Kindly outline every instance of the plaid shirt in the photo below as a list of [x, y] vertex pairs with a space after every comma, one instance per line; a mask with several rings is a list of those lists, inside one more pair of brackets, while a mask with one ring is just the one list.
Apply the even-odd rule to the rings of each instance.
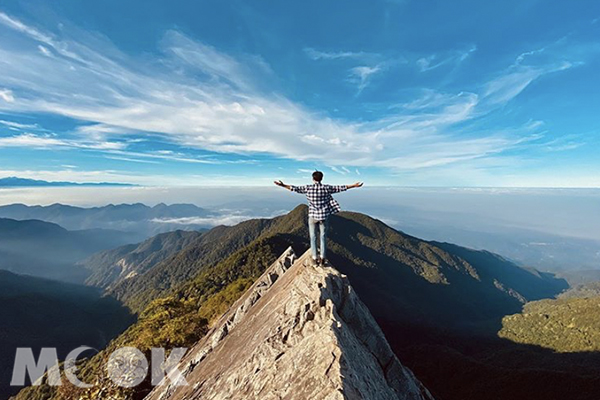
[[346, 191], [348, 186], [344, 185], [336, 186], [328, 185], [324, 185], [320, 183], [314, 183], [314, 184], [302, 186], [291, 186], [291, 190], [298, 193], [305, 194], [308, 200], [309, 206], [309, 217], [319, 221], [325, 220], [330, 215], [341, 211], [339, 204], [330, 194]]

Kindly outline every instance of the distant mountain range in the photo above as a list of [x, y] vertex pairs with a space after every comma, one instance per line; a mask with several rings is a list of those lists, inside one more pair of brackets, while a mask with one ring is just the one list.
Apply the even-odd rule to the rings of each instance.
[[81, 183], [61, 181], [52, 181], [38, 180], [15, 177], [7, 177], [5, 178], [0, 178], [0, 187], [54, 187], [77, 186], [137, 186], [137, 185], [126, 183], [104, 182], [85, 182]]
[[176, 204], [168, 205], [161, 203], [151, 207], [140, 203], [130, 204], [122, 204], [88, 208], [65, 205], [57, 203], [46, 206], [30, 206], [23, 204], [13, 204], [0, 206], [0, 217], [22, 220], [29, 219], [35, 219], [55, 223], [69, 230], [94, 229], [94, 228], [119, 230], [137, 233], [143, 240], [159, 233], [171, 231], [179, 229], [194, 230], [206, 228], [211, 223], [177, 223], [181, 219], [196, 219], [201, 221], [214, 213], [191, 204]]

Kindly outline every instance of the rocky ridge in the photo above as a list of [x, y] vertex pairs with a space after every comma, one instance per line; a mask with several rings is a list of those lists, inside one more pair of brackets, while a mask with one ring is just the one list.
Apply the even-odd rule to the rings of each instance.
[[168, 381], [157, 387], [147, 396], [146, 400], [213, 399], [312, 399], [429, 400], [434, 398], [408, 368], [404, 367], [392, 351], [381, 330], [367, 308], [357, 296], [345, 275], [330, 267], [322, 268], [308, 265], [308, 253], [297, 259], [290, 247], [214, 325], [210, 333], [190, 350], [178, 367], [188, 385], [178, 386]]

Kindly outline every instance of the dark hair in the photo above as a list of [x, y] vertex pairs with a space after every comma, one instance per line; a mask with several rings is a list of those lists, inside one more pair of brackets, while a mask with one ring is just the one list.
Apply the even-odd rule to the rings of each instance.
[[312, 175], [313, 180], [318, 181], [316, 182], [321, 182], [323, 178], [323, 173], [320, 171], [314, 171]]

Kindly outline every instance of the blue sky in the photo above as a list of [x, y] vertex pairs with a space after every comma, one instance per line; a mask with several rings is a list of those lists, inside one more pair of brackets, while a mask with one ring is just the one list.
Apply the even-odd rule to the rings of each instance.
[[264, 1], [34, 1], [6, 1], [0, 8], [0, 175], [52, 180], [129, 182], [146, 185], [263, 185], [279, 178], [293, 182], [304, 181], [315, 168], [324, 170], [327, 181], [349, 183], [361, 179], [372, 185], [449, 186], [600, 187], [600, 136], [598, 121], [600, 98], [600, 2], [508, 0], [503, 2], [410, 0], [268, 2]]

